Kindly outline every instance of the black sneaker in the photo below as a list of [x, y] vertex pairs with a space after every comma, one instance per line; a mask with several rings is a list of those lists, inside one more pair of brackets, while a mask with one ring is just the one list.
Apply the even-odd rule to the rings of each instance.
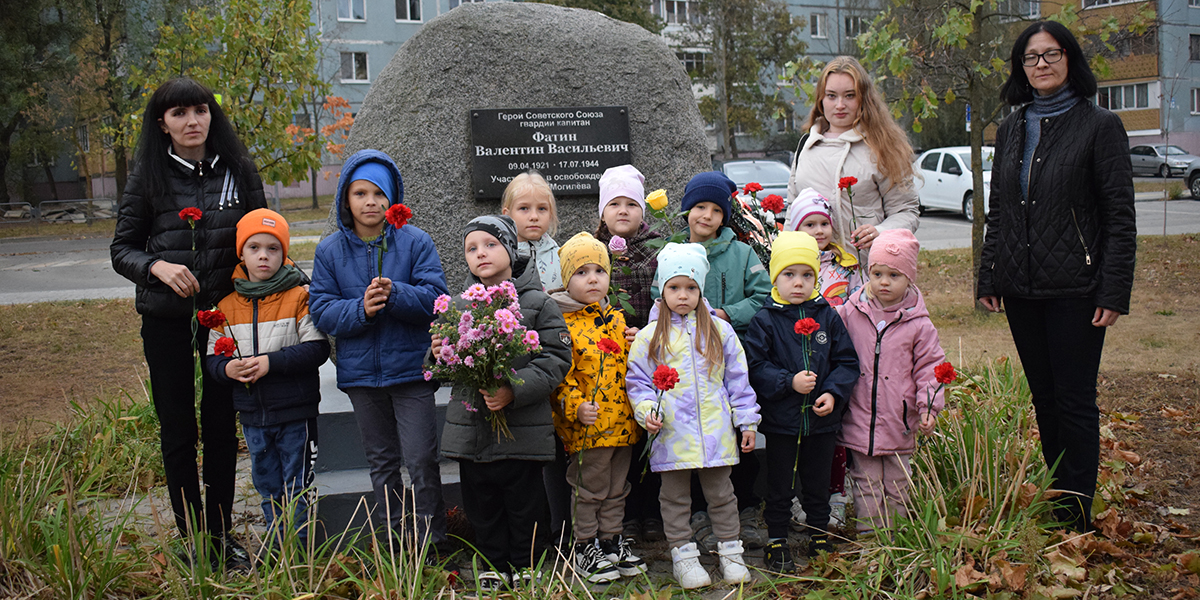
[[252, 564], [250, 556], [246, 549], [238, 542], [234, 538], [230, 532], [224, 532], [218, 540], [219, 551], [223, 566], [226, 571], [247, 573], [252, 569]]
[[647, 571], [646, 562], [632, 552], [630, 539], [621, 534], [611, 539], [600, 541], [601, 548], [609, 562], [615, 565], [621, 576], [632, 577]]
[[789, 573], [795, 571], [795, 564], [792, 558], [791, 551], [786, 539], [769, 541], [764, 550], [764, 563], [766, 570], [777, 573]]
[[607, 583], [618, 580], [621, 574], [601, 549], [598, 538], [593, 540], [577, 542], [574, 549], [575, 553], [573, 564], [578, 575], [590, 583], [594, 584]]
[[834, 550], [833, 544], [828, 540], [828, 534], [822, 533], [815, 533], [811, 535], [807, 555], [810, 557], [815, 557], [822, 553], [832, 553]]
[[665, 535], [662, 521], [658, 519], [645, 519], [642, 528], [642, 539], [646, 542], [658, 542], [665, 540]]

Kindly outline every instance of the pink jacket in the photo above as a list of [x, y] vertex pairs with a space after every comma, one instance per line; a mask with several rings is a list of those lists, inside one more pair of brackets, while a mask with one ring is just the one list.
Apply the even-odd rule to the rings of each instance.
[[865, 286], [851, 295], [845, 304], [837, 307], [858, 353], [861, 374], [851, 395], [839, 440], [841, 445], [867, 455], [908, 454], [914, 452], [920, 415], [929, 409], [932, 397], [932, 410], [935, 415], [944, 407], [944, 399], [934, 375], [934, 367], [946, 360], [937, 331], [930, 319], [920, 292], [914, 285], [901, 302], [886, 310], [865, 296]]

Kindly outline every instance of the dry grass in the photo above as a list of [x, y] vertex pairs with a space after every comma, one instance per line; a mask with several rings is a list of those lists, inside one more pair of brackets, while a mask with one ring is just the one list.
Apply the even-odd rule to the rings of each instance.
[[[1101, 371], [1180, 372], [1200, 371], [1200, 353], [1195, 350], [1200, 342], [1200, 235], [1144, 236], [1138, 242], [1138, 262], [1129, 315], [1123, 317], [1107, 333]], [[969, 363], [984, 357], [1016, 356], [1005, 315], [977, 314], [973, 307], [969, 249], [921, 252], [920, 285], [948, 356], [953, 361]]]
[[146, 372], [140, 337], [140, 319], [134, 310], [132, 300], [99, 300], [0, 306], [0, 431], [13, 431], [26, 422], [36, 430], [44, 430], [46, 422], [63, 422], [70, 414], [72, 401], [85, 402], [98, 398], [110, 399], [125, 389], [139, 395]]

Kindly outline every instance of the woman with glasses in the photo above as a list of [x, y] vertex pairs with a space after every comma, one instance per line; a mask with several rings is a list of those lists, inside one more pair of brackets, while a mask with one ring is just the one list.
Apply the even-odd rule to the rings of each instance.
[[1106, 329], [1128, 312], [1136, 247], [1134, 193], [1127, 135], [1119, 117], [1091, 102], [1098, 85], [1075, 37], [1062, 24], [1047, 21], [1032, 24], [1017, 38], [1011, 53], [1011, 75], [1001, 89], [1002, 100], [1020, 108], [1004, 120], [997, 134], [991, 184], [991, 202], [978, 276], [977, 297], [986, 308], [999, 313], [1002, 303], [1031, 390], [1045, 460], [1064, 495], [1056, 508], [1057, 519], [1075, 531], [1089, 530], [1091, 501], [1096, 487], [1099, 451], [1099, 413], [1096, 401], [1096, 383]]

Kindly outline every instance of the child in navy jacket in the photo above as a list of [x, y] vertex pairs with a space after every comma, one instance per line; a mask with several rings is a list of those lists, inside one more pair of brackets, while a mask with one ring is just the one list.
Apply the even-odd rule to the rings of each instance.
[[745, 338], [751, 383], [758, 397], [763, 419], [759, 429], [767, 436], [768, 499], [764, 513], [769, 539], [763, 558], [768, 570], [782, 572], [795, 569], [786, 540], [791, 498], [797, 495], [797, 483], [802, 487], [802, 501], [812, 535], [809, 555], [831, 549], [826, 532], [829, 520], [829, 482], [833, 451], [847, 401], [859, 374], [857, 353], [841, 319], [816, 288], [820, 254], [814, 237], [802, 232], [782, 232], [773, 244], [769, 271], [774, 285], [770, 299], [751, 321]]

